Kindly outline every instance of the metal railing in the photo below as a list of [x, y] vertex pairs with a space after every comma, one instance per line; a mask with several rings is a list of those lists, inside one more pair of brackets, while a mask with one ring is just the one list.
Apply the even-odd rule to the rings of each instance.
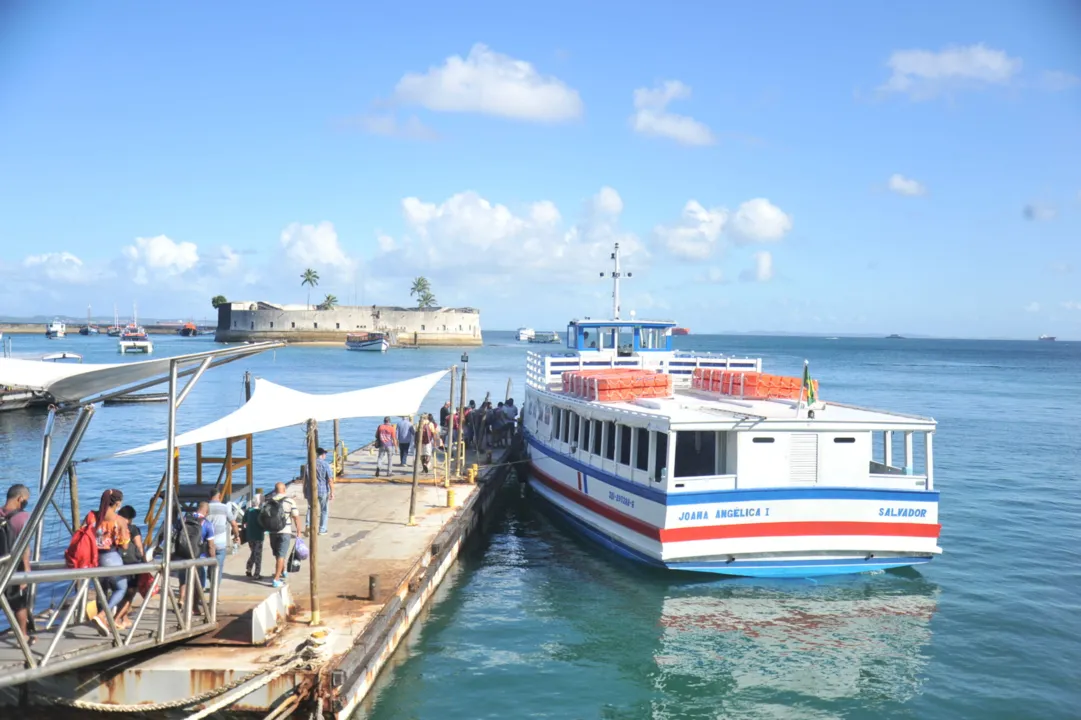
[[528, 350], [526, 360], [526, 383], [535, 389], [549, 390], [552, 384], [558, 382], [565, 371], [588, 369], [615, 368], [640, 368], [670, 374], [676, 387], [690, 387], [694, 368], [704, 368], [761, 372], [761, 360], [757, 358], [742, 358], [705, 354], [701, 355], [685, 353], [625, 356], [599, 354], [594, 358], [575, 353], [544, 355]]

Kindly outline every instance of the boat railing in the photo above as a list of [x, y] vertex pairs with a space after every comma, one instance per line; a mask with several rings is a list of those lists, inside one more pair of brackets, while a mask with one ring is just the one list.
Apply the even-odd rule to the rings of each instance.
[[561, 375], [566, 371], [608, 368], [635, 368], [651, 370], [672, 375], [674, 387], [690, 387], [693, 373], [696, 368], [735, 370], [747, 372], [761, 372], [761, 360], [756, 358], [738, 358], [718, 355], [668, 354], [622, 356], [615, 354], [599, 354], [594, 358], [575, 353], [555, 354], [543, 354], [528, 350], [526, 365], [527, 384], [537, 389], [549, 389], [553, 383], [560, 382]]

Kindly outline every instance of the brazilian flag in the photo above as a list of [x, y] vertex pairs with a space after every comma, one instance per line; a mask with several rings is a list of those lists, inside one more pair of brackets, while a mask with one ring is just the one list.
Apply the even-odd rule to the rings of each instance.
[[803, 379], [803, 386], [805, 393], [806, 401], [809, 406], [816, 402], [816, 395], [814, 385], [809, 374], [809, 363], [805, 360]]

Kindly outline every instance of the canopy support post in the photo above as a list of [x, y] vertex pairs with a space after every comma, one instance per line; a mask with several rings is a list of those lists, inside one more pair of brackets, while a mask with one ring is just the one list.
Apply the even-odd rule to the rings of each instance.
[[451, 472], [450, 467], [452, 462], [454, 441], [453, 428], [453, 419], [457, 414], [455, 406], [455, 393], [457, 377], [457, 365], [452, 365], [450, 369], [450, 412], [447, 417], [447, 438], [444, 447], [444, 487], [449, 489]]
[[416, 498], [418, 487], [419, 471], [421, 451], [420, 443], [421, 439], [421, 415], [418, 408], [418, 412], [413, 416], [414, 434], [414, 442], [413, 444], [415, 449], [409, 510], [408, 526], [414, 526], [417, 524], [415, 514], [416, 502]]
[[341, 465], [339, 466], [340, 429], [340, 423], [339, 419], [334, 419], [333, 424], [333, 449], [332, 456], [334, 468], [336, 475], [339, 471], [339, 467], [344, 468], [345, 459], [343, 455], [341, 458]]
[[468, 365], [463, 364], [461, 376], [461, 387], [460, 396], [458, 436], [455, 449], [457, 454], [456, 463], [456, 470], [455, 474], [460, 476], [464, 472], [465, 464], [465, 449], [464, 432], [465, 428], [464, 423], [466, 403], [467, 383], [467, 371]]
[[319, 599], [318, 568], [318, 527], [321, 510], [321, 499], [318, 493], [318, 484], [316, 466], [317, 421], [309, 418], [307, 430], [307, 453], [308, 463], [307, 467], [310, 515], [310, 521], [307, 525], [308, 534], [310, 578], [311, 625], [319, 625], [321, 621]]
[[68, 468], [72, 521], [72, 527], [77, 529], [81, 526], [80, 513], [80, 508], [78, 494], [78, 478], [74, 461], [69, 463]]
[[[56, 413], [55, 407], [50, 406], [43, 434], [42, 447], [41, 467], [39, 481], [38, 496], [42, 495], [48, 481], [52, 434]], [[40, 562], [44, 523], [40, 523], [36, 529], [34, 540], [34, 547], [32, 555], [32, 563]], [[36, 583], [29, 587], [29, 595], [28, 602], [30, 615], [34, 614], [37, 587]]]

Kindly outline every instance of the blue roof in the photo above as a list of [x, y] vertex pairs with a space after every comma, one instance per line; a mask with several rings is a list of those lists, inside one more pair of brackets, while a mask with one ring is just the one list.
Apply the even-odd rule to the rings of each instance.
[[677, 322], [666, 320], [640, 320], [636, 319], [630, 320], [596, 320], [587, 318], [582, 320], [572, 320], [569, 324], [584, 327], [675, 327]]

